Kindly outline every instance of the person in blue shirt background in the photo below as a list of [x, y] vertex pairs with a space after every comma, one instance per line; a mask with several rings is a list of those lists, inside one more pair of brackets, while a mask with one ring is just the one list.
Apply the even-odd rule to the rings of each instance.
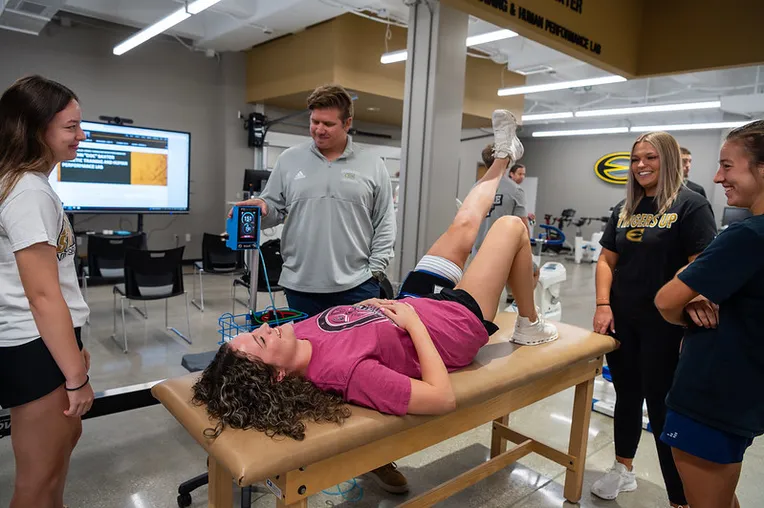
[[760, 317], [764, 304], [764, 120], [758, 120], [730, 132], [721, 150], [719, 168], [713, 181], [722, 185], [729, 205], [748, 208], [752, 216], [727, 228], [691, 263], [660, 290], [654, 301], [666, 321], [687, 327], [673, 384], [666, 401], [668, 409], [661, 440], [670, 446], [684, 486], [686, 496], [692, 508], [723, 508], [740, 506], [735, 494], [744, 453], [755, 437], [764, 434], [764, 394], [760, 391], [764, 383], [764, 335]]

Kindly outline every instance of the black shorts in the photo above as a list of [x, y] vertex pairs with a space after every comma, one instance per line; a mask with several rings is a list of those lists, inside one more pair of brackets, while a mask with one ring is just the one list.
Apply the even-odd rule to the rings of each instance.
[[[41, 337], [19, 346], [0, 347], [0, 407], [6, 409], [23, 405], [43, 397], [65, 383], [65, 378]], [[77, 327], [74, 331], [79, 349], [82, 350], [81, 329]]]
[[466, 291], [462, 289], [453, 289], [445, 288], [437, 294], [424, 295], [424, 298], [440, 301], [447, 301], [456, 302], [461, 304], [468, 309], [480, 319], [487, 331], [489, 336], [499, 330], [498, 326], [492, 322], [485, 320], [482, 312], [476, 300]]
[[421, 297], [439, 292], [443, 289], [452, 289], [456, 286], [451, 280], [436, 274], [421, 270], [414, 270], [409, 273], [400, 288], [398, 298], [411, 297]]

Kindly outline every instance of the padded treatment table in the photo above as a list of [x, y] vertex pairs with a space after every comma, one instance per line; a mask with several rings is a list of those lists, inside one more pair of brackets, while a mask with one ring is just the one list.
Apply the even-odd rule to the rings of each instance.
[[[515, 313], [500, 313], [495, 320], [500, 329], [480, 351], [472, 365], [450, 375], [458, 404], [455, 411], [441, 416], [393, 416], [357, 406], [352, 406], [352, 416], [341, 426], [333, 424], [308, 424], [303, 442], [287, 438], [271, 439], [261, 432], [226, 429], [215, 441], [205, 438], [202, 432], [212, 424], [204, 409], [190, 404], [192, 386], [199, 373], [168, 380], [154, 386], [152, 392], [209, 454], [209, 507], [231, 508], [233, 500], [233, 481], [244, 487], [263, 480], [276, 495], [278, 507], [307, 508], [308, 496], [489, 422], [493, 421], [490, 460], [451, 480], [401, 505], [408, 507], [430, 506], [478, 482], [530, 453], [537, 453], [567, 468], [564, 491], [566, 500], [577, 503], [581, 497], [594, 383], [594, 379], [601, 371], [604, 354], [617, 348], [618, 343], [612, 338], [569, 325], [559, 324], [560, 339], [538, 346], [519, 346], [507, 341], [513, 332]], [[576, 387], [568, 451], [560, 451], [511, 430], [507, 425], [510, 413], [571, 387]], [[508, 441], [516, 445], [507, 450]]]

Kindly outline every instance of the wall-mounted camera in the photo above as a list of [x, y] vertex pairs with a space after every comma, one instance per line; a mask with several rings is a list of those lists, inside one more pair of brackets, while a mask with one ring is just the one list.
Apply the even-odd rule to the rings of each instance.
[[109, 116], [99, 116], [100, 120], [110, 124], [117, 125], [123, 125], [127, 124], [130, 125], [134, 123], [132, 119], [117, 116], [113, 117]]

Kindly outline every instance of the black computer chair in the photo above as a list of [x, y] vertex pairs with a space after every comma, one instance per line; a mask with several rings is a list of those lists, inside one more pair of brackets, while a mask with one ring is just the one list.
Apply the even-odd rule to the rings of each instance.
[[[147, 301], [165, 299], [165, 326], [188, 343], [192, 343], [190, 338], [191, 334], [188, 296], [184, 289], [182, 262], [184, 246], [167, 250], [155, 251], [132, 249], [126, 249], [124, 263], [125, 283], [113, 286], [114, 303], [113, 307], [114, 325], [114, 333], [111, 338], [117, 343], [117, 309], [116, 305], [117, 295], [121, 296], [121, 305], [123, 340], [123, 352], [128, 353], [127, 334], [125, 323], [125, 310], [124, 303], [125, 299]], [[168, 298], [185, 295], [188, 337], [168, 324]]]
[[[244, 269], [244, 260], [243, 251], [234, 251], [227, 247], [226, 242], [226, 236], [214, 234], [204, 233], [202, 245], [202, 261], [194, 262], [194, 267], [192, 297], [191, 303], [203, 312], [204, 310], [204, 295], [203, 276], [205, 273], [234, 275]], [[196, 277], [198, 273], [200, 289], [200, 301], [198, 304], [195, 299], [196, 293]]]
[[[82, 279], [83, 293], [86, 303], [88, 299], [88, 288], [89, 282], [103, 282], [112, 284], [124, 282], [124, 265], [125, 253], [127, 249], [146, 249], [146, 234], [141, 232], [123, 236], [94, 234], [87, 236], [87, 262], [82, 271], [83, 275]], [[147, 318], [147, 313], [136, 308], [137, 311]]]

